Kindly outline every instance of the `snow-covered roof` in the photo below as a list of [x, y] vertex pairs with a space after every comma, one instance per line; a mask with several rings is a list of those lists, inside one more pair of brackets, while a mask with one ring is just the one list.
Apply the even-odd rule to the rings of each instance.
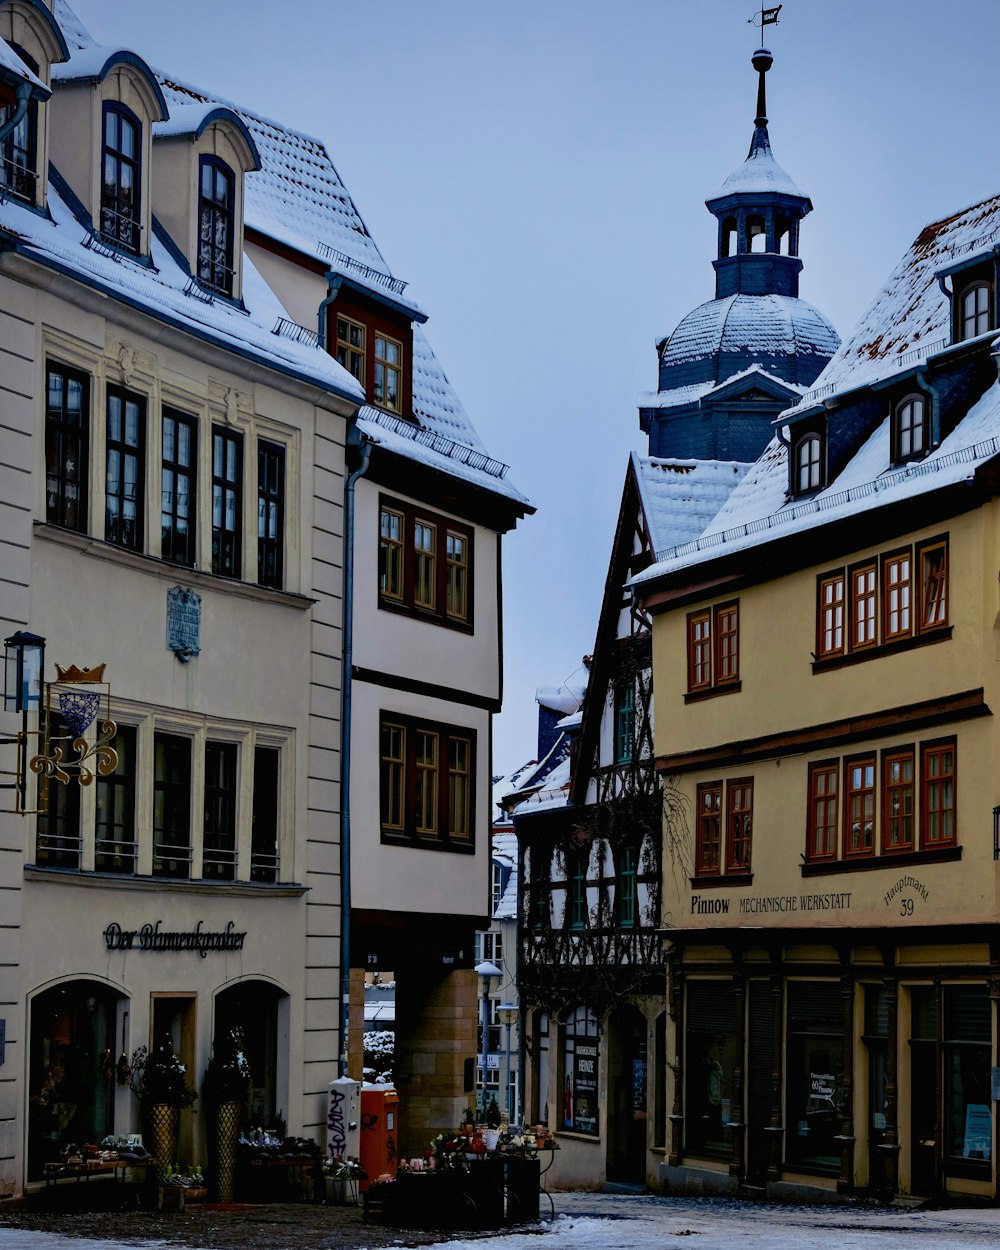
[[938, 272], [1000, 245], [1000, 195], [995, 196], [927, 226], [917, 237], [851, 335], [839, 349], [790, 415], [809, 408], [833, 395], [886, 379], [948, 346], [951, 338], [950, 303], [938, 282]]
[[687, 386], [674, 387], [663, 391], [651, 392], [641, 392], [638, 398], [638, 407], [642, 409], [655, 409], [660, 410], [678, 407], [704, 399], [715, 393], [723, 391], [752, 376], [793, 393], [803, 393], [806, 388], [796, 383], [786, 381], [757, 364], [753, 364], [720, 381], [708, 381]]
[[49, 89], [35, 73], [30, 69], [5, 40], [0, 39], [0, 68], [5, 79], [20, 79], [30, 84], [33, 89], [32, 94], [41, 99], [48, 99], [51, 93]]
[[671, 459], [641, 456], [633, 451], [631, 458], [644, 515], [654, 551], [692, 539], [703, 531], [744, 477], [750, 465], [739, 462]]
[[552, 711], [561, 713], [565, 716], [575, 712], [580, 706], [585, 695], [586, 687], [577, 685], [571, 686], [565, 683], [559, 686], [544, 686], [536, 688], [535, 699], [538, 704]]
[[767, 126], [756, 126], [747, 157], [743, 163], [728, 176], [720, 188], [705, 201], [709, 205], [732, 194], [781, 194], [808, 201], [808, 197], [800, 190], [795, 182], [775, 160], [771, 149]]
[[511, 772], [494, 777], [492, 783], [492, 810], [494, 814], [494, 821], [498, 823], [505, 822], [510, 819], [502, 807], [502, 801], [508, 796], [520, 789], [524, 779], [537, 766], [538, 760], [531, 759]]
[[260, 167], [260, 156], [252, 136], [243, 121], [235, 111], [225, 106], [216, 105], [213, 101], [188, 104], [176, 104], [170, 107], [170, 115], [167, 120], [153, 123], [153, 136], [160, 139], [187, 136], [199, 137], [210, 124], [217, 121], [227, 121], [240, 132], [246, 143], [255, 168]]
[[569, 789], [571, 778], [571, 765], [568, 751], [545, 776], [541, 786], [526, 794], [524, 798], [513, 810], [513, 816], [568, 806], [569, 800]]
[[79, 222], [54, 185], [49, 185], [47, 218], [12, 200], [0, 204], [0, 228], [20, 251], [186, 331], [210, 339], [231, 350], [240, 351], [264, 364], [359, 400], [364, 396], [354, 377], [320, 348], [273, 333], [279, 318], [288, 319], [288, 313], [248, 259], [244, 259], [244, 312], [226, 300], [215, 300], [194, 286], [190, 275], [181, 268], [171, 252], [154, 233], [151, 248], [152, 268], [104, 246]]
[[935, 450], [922, 460], [897, 468], [891, 467], [889, 416], [867, 439], [834, 483], [807, 501], [785, 504], [787, 481], [787, 449], [776, 437], [702, 535], [690, 542], [658, 553], [658, 561], [632, 580], [635, 585], [698, 563], [706, 558], [749, 549], [786, 535], [806, 531], [856, 513], [860, 507], [880, 506], [921, 496], [971, 478], [977, 468], [1000, 455], [1000, 382], [995, 382]]
[[[667, 342], [661, 358], [665, 369], [712, 357], [740, 353], [762, 357], [821, 357], [827, 361], [838, 348], [839, 337], [828, 319], [811, 304], [795, 297], [777, 294], [753, 295], [739, 293], [704, 302], [685, 316], [672, 333], [662, 336], [660, 344]], [[726, 379], [715, 373], [710, 380], [718, 385]]]
[[578, 728], [582, 720], [582, 707], [576, 711], [564, 717], [556, 723], [556, 728], [562, 730], [568, 730]]

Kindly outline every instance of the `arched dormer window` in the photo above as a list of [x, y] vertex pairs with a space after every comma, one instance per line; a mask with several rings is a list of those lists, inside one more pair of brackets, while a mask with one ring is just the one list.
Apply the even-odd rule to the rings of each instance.
[[720, 257], [725, 258], [737, 254], [737, 220], [733, 217], [728, 217], [721, 223], [720, 232]]
[[[32, 204], [36, 203], [37, 159], [37, 101], [31, 99], [21, 120], [0, 144], [0, 187], [6, 193]], [[39, 70], [38, 63], [18, 44], [10, 41], [9, 45], [26, 67], [37, 75]], [[0, 108], [0, 126], [6, 123], [13, 115], [17, 107], [16, 100]]]
[[795, 494], [800, 495], [819, 488], [822, 484], [822, 439], [818, 433], [810, 433], [801, 438], [795, 446]]
[[100, 210], [100, 234], [117, 247], [135, 254], [140, 253], [140, 204], [142, 127], [140, 121], [130, 109], [116, 101], [104, 104], [103, 119], [102, 171]]
[[235, 204], [234, 175], [226, 164], [214, 156], [202, 156], [200, 160], [197, 274], [199, 281], [211, 288], [227, 295], [233, 295], [233, 276], [234, 216]]
[[923, 396], [909, 395], [896, 406], [893, 425], [894, 443], [894, 461], [898, 462], [919, 457], [927, 451], [926, 406]]
[[746, 251], [752, 253], [763, 253], [767, 251], [766, 240], [766, 226], [763, 216], [750, 216], [746, 222]]
[[964, 341], [986, 333], [991, 329], [991, 288], [987, 282], [977, 282], [966, 289], [961, 296], [959, 338]]

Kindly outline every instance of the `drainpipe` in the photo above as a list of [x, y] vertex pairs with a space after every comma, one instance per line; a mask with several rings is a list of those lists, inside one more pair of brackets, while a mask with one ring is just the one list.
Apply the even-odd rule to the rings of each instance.
[[26, 80], [21, 80], [15, 89], [17, 102], [16, 107], [11, 117], [7, 121], [0, 125], [0, 142], [4, 141], [20, 123], [27, 111], [31, 90], [31, 84]]
[[[359, 457], [357, 466], [349, 472], [345, 484], [344, 517], [341, 729], [340, 808], [341, 921], [340, 926], [341, 1001], [340, 1025], [341, 1032], [340, 1077], [347, 1078], [350, 995], [351, 891], [350, 793], [352, 702], [355, 485], [367, 470], [372, 446], [363, 439], [355, 417], [348, 422], [345, 452], [348, 459], [355, 450]], [[320, 310], [320, 327], [325, 319], [325, 306], [333, 301], [337, 292], [332, 292]]]
[[325, 277], [328, 284], [328, 293], [319, 306], [317, 330], [319, 345], [324, 351], [328, 350], [326, 343], [327, 321], [327, 310], [337, 299], [343, 280], [342, 276], [337, 275], [332, 271], [328, 271]]

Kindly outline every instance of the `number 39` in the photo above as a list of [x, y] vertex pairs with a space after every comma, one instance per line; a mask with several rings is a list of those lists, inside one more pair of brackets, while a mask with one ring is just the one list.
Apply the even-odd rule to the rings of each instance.
[[900, 915], [904, 917], [912, 916], [914, 913], [914, 900], [911, 898], [906, 898], [901, 900]]

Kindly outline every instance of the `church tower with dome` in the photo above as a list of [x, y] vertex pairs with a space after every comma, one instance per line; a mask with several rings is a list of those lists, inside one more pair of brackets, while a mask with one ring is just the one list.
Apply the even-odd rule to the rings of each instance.
[[757, 112], [748, 156], [705, 203], [718, 222], [715, 296], [686, 315], [673, 332], [658, 342], [659, 372], [657, 392], [640, 397], [640, 426], [649, 439], [649, 455], [699, 459], [754, 461], [771, 439], [775, 419], [807, 390], [840, 344], [829, 319], [799, 296], [800, 222], [813, 208], [810, 200], [776, 161], [771, 148], [766, 111], [765, 77], [774, 60], [769, 50], [760, 47], [751, 59], [758, 76]]

